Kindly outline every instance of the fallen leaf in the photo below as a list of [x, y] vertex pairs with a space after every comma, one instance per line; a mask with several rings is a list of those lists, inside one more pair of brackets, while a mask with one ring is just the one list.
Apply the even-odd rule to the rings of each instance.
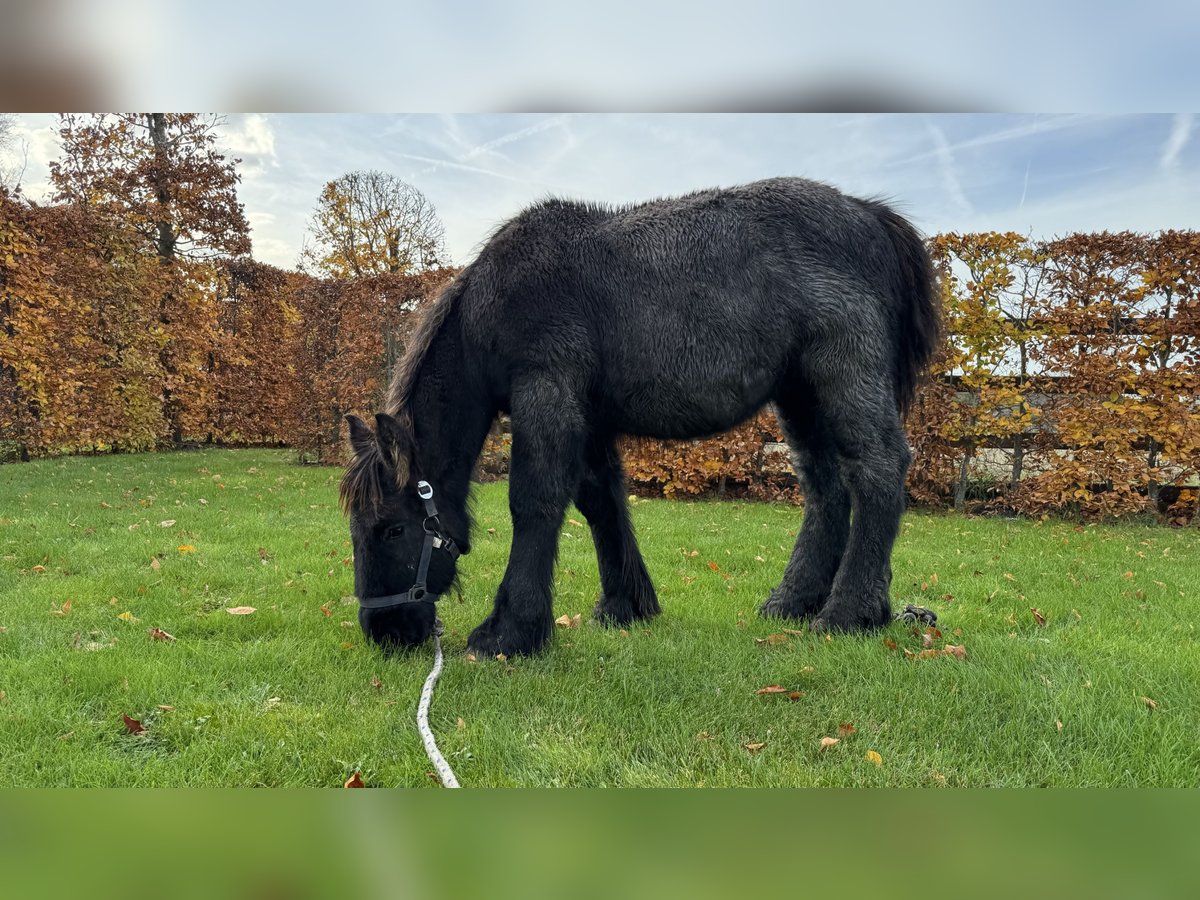
[[570, 629], [578, 628], [581, 623], [582, 618], [582, 614], [577, 614], [573, 617], [565, 614], [555, 619], [555, 624]]
[[927, 648], [933, 646], [933, 635], [928, 633], [922, 634], [922, 645]]
[[748, 742], [742, 745], [751, 753], [757, 753], [766, 746], [766, 742]]
[[1135, 576], [1133, 571], [1127, 571], [1123, 573], [1123, 577], [1127, 579], [1131, 579]]
[[498, 653], [495, 655], [495, 659], [501, 662], [506, 662], [508, 658], [506, 654], [502, 653]]
[[157, 557], [153, 557], [150, 563], [150, 567], [154, 570], [157, 571], [161, 569], [161, 563]]
[[757, 695], [778, 694], [787, 693], [789, 690], [779, 685], [770, 685], [759, 689], [756, 692]]
[[833, 747], [840, 743], [840, 739], [827, 736], [821, 737], [819, 750], [823, 751]]
[[265, 702], [265, 708], [269, 710], [274, 708], [278, 706], [281, 702], [281, 697], [270, 697]]
[[126, 611], [117, 615], [117, 618], [123, 621], [132, 623], [140, 620], [130, 611]]
[[146, 632], [152, 639], [165, 642], [172, 642], [176, 640], [174, 636], [163, 630], [157, 627], [153, 627]]
[[804, 693], [801, 691], [794, 690], [788, 693], [788, 699], [791, 701], [797, 701], [803, 697]]
[[460, 730], [464, 728], [466, 723], [462, 717], [458, 717], [456, 721], [456, 728]]
[[365, 788], [366, 786], [359, 772], [355, 771], [351, 777], [345, 781], [344, 788]]
[[695, 736], [695, 741], [708, 741], [713, 739], [711, 734], [706, 731], [699, 731]]
[[61, 607], [56, 608], [51, 610], [52, 614], [61, 617], [68, 615], [72, 607], [72, 601], [68, 599], [62, 603]]
[[1007, 573], [1003, 573], [1003, 577], [1007, 580], [1014, 582], [1016, 581], [1015, 577], [1010, 573], [1005, 572]]
[[786, 643], [791, 639], [785, 634], [771, 634], [763, 638], [755, 638], [755, 643], [762, 645], [776, 645]]
[[1158, 708], [1158, 703], [1152, 699], [1144, 696], [1140, 698], [1142, 701], [1149, 709], [1154, 710]]
[[1060, 733], [1063, 729], [1063, 724], [1061, 720], [1056, 720], [1056, 728]]
[[248, 606], [237, 606], [239, 607], [226, 608], [226, 612], [232, 615], [248, 615], [257, 612], [256, 608]]
[[841, 723], [838, 727], [837, 732], [841, 737], [845, 737], [855, 733], [857, 731], [851, 723]]
[[165, 704], [159, 704], [157, 708], [163, 711], [174, 711], [175, 707], [171, 705]]
[[877, 767], [881, 767], [883, 762], [881, 755], [877, 751], [871, 750], [866, 753], [864, 758], [868, 761], [872, 763]]
[[720, 568], [718, 564], [711, 560], [707, 562], [707, 566], [713, 571], [719, 571]]
[[176, 524], [176, 520], [172, 519], [164, 520], [159, 523], [161, 527], [168, 528], [173, 526]]
[[181, 554], [187, 554], [194, 553], [196, 550], [195, 546], [190, 544], [185, 544], [177, 546], [177, 551]]
[[624, 629], [620, 629], [618, 633], [620, 637], [625, 638], [629, 638], [629, 632]]
[[1038, 625], [1044, 628], [1047, 624], [1047, 620], [1038, 608], [1030, 608], [1030, 611]]
[[332, 613], [332, 609], [327, 604], [320, 606], [320, 610], [325, 617], [330, 617]]
[[568, 518], [568, 523], [575, 527], [583, 527], [583, 523], [573, 518]]
[[885, 638], [883, 642], [885, 646], [889, 651], [896, 651], [898, 646], [895, 640], [889, 638]]
[[465, 658], [467, 662], [471, 662], [473, 663], [477, 661], [476, 656], [472, 653], [468, 653]]
[[39, 574], [44, 573], [45, 569], [44, 565], [34, 565], [31, 571]]
[[942, 651], [942, 655], [950, 655], [960, 659], [965, 659], [967, 654], [966, 652], [965, 645], [956, 645], [946, 644]]
[[122, 718], [127, 732], [134, 735], [143, 733], [146, 729], [141, 722], [122, 713]]

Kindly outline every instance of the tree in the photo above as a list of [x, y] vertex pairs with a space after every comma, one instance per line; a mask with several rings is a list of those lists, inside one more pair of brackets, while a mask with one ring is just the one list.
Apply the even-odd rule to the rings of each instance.
[[219, 317], [215, 290], [216, 274], [210, 262], [216, 257], [249, 255], [249, 227], [236, 193], [239, 160], [226, 158], [216, 147], [217, 132], [225, 120], [220, 116], [189, 113], [61, 114], [59, 131], [64, 153], [50, 167], [56, 200], [86, 209], [113, 229], [129, 231], [138, 238], [138, 252], [156, 256], [162, 270], [153, 294], [127, 297], [128, 304], [148, 304], [156, 313], [165, 418], [175, 442], [204, 428], [211, 384], [212, 349], [216, 341]]
[[250, 253], [249, 227], [236, 193], [238, 159], [227, 159], [216, 147], [217, 130], [225, 123], [221, 116], [187, 113], [61, 114], [59, 132], [65, 155], [50, 165], [56, 200], [106, 207], [136, 230], [165, 263], [181, 258], [206, 259], [220, 255], [242, 256]]
[[300, 265], [333, 278], [355, 278], [384, 274], [415, 274], [445, 265], [444, 228], [431, 202], [415, 187], [392, 175], [373, 170], [351, 172], [327, 183], [321, 193], [309, 227], [312, 242], [301, 253]]
[[17, 120], [14, 114], [7, 113], [0, 113], [0, 186], [14, 192], [18, 189], [23, 176], [28, 153], [28, 143], [22, 142], [20, 153], [21, 158], [20, 162], [5, 163], [2, 158], [8, 155], [17, 143], [15, 131]]

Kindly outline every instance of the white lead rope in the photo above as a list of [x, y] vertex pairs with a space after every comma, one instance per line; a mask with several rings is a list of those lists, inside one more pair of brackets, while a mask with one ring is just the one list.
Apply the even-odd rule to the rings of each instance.
[[444, 788], [460, 788], [459, 784], [451, 767], [437, 746], [436, 741], [428, 723], [428, 717], [433, 691], [443, 665], [443, 656], [440, 640], [442, 625], [439, 620], [434, 628], [433, 638], [435, 653], [435, 662], [423, 686], [418, 707], [417, 723], [428, 758], [433, 764]]

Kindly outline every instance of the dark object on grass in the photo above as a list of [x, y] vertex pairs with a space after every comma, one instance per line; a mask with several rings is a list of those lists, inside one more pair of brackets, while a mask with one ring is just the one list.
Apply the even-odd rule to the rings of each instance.
[[933, 610], [923, 607], [909, 604], [900, 612], [896, 614], [895, 620], [906, 623], [919, 624], [930, 626], [935, 626], [937, 622], [937, 615]]
[[[807, 491], [804, 521], [781, 582], [759, 610], [765, 616], [810, 619], [817, 630], [865, 631], [890, 623], [890, 553], [903, 507], [903, 486], [910, 455], [900, 419], [940, 336], [937, 293], [926, 247], [913, 226], [882, 202], [853, 198], [825, 185], [797, 178], [781, 178], [617, 208], [555, 199], [542, 201], [502, 225], [423, 317], [396, 372], [375, 428], [348, 416], [354, 458], [341, 483], [342, 503], [350, 518], [357, 595], [367, 600], [405, 595], [415, 582], [427, 531], [432, 527], [465, 554], [470, 550], [469, 482], [488, 429], [499, 412], [511, 414], [513, 444], [509, 488], [513, 533], [511, 554], [490, 615], [469, 635], [468, 648], [486, 655], [536, 652], [553, 632], [551, 584], [565, 507], [573, 501], [588, 520], [598, 556], [602, 591], [594, 613], [599, 620], [623, 626], [658, 614], [660, 605], [631, 528], [616, 438], [620, 433], [682, 439], [722, 432], [773, 402]], [[434, 599], [451, 587], [457, 570], [452, 554], [433, 552], [427, 564], [425, 600], [359, 610], [366, 636], [381, 644], [409, 646], [425, 641], [435, 626]], [[441, 517], [431, 524], [416, 490], [420, 480], [432, 485]]]

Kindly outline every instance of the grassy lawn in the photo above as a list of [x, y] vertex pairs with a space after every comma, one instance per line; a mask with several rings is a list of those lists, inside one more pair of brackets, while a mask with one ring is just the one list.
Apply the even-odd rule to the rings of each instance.
[[[894, 559], [893, 600], [933, 606], [946, 643], [965, 647], [966, 657], [921, 658], [922, 636], [901, 624], [868, 638], [791, 635], [754, 613], [786, 563], [802, 511], [793, 507], [748, 503], [638, 501], [633, 516], [665, 612], [660, 619], [622, 634], [587, 619], [599, 585], [590, 537], [575, 510], [563, 528], [555, 614], [585, 614], [579, 628], [559, 627], [547, 653], [532, 659], [470, 661], [462, 654], [467, 633], [485, 615], [505, 564], [510, 532], [504, 483], [477, 487], [475, 551], [461, 563], [464, 597], [442, 600], [448, 661], [434, 701], [432, 725], [463, 785], [866, 785], [1200, 785], [1200, 655], [1196, 642], [1200, 533], [1149, 526], [1089, 526], [907, 514]], [[338, 785], [357, 769], [369, 786], [433, 785], [413, 717], [430, 650], [388, 659], [365, 644], [356, 624], [347, 530], [336, 504], [337, 469], [296, 467], [289, 454], [264, 450], [62, 459], [0, 468], [0, 785]], [[122, 716], [141, 722], [145, 733], [130, 735]], [[769, 684], [800, 693], [758, 695]], [[176, 639], [158, 641], [147, 632], [157, 627]], [[841, 740], [821, 751], [822, 736]]]

